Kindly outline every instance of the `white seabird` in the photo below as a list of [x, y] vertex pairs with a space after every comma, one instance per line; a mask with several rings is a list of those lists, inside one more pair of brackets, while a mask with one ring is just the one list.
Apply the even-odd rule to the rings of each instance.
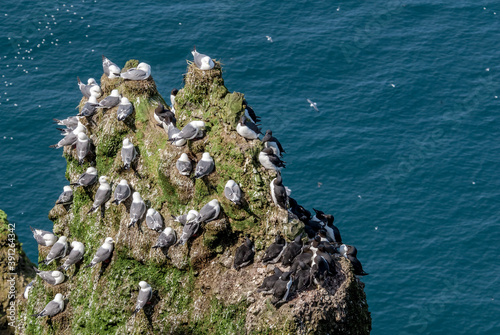
[[57, 125], [66, 126], [67, 128], [74, 129], [77, 127], [79, 121], [79, 117], [77, 116], [74, 116], [61, 120], [54, 118], [53, 120]]
[[284, 209], [287, 209], [288, 196], [285, 185], [283, 187], [282, 181], [281, 174], [277, 172], [277, 177], [272, 180], [270, 184], [270, 191], [272, 198], [273, 202], [278, 206]]
[[140, 192], [134, 192], [132, 196], [133, 200], [130, 209], [130, 221], [128, 225], [129, 228], [136, 223], [143, 217], [145, 212], [146, 212], [146, 205], [139, 193]]
[[175, 98], [178, 93], [178, 90], [174, 88], [171, 92], [170, 96], [171, 108], [173, 113], [175, 113]]
[[33, 236], [39, 245], [50, 247], [51, 246], [59, 239], [51, 232], [31, 227], [30, 228], [33, 234]]
[[192, 169], [192, 163], [186, 153], [182, 153], [180, 157], [177, 161], [176, 163], [176, 167], [180, 174], [188, 176], [191, 173]]
[[131, 191], [130, 187], [125, 179], [122, 179], [116, 187], [115, 190], [114, 195], [114, 199], [112, 203], [114, 203], [118, 205], [130, 197], [131, 193]]
[[108, 182], [108, 177], [104, 176], [100, 176], [102, 177], [99, 177], [99, 181], [100, 185], [96, 192], [95, 197], [93, 204], [93, 205], [87, 214], [89, 214], [96, 211], [99, 207], [104, 206], [106, 202], [110, 199], [111, 195], [111, 187]]
[[82, 132], [77, 135], [76, 147], [76, 151], [80, 166], [82, 164], [83, 164], [85, 158], [90, 151], [90, 142], [88, 136], [83, 132]]
[[236, 130], [237, 130], [238, 134], [245, 138], [250, 140], [257, 139], [261, 133], [261, 129], [254, 123], [248, 120], [247, 119], [245, 115], [242, 115], [239, 122], [238, 122]]
[[204, 121], [192, 121], [186, 125], [181, 131], [176, 134], [173, 135], [171, 139], [168, 140], [172, 141], [181, 139], [190, 140], [197, 138], [200, 138], [204, 136], [203, 130], [205, 129], [205, 125]]
[[214, 220], [217, 219], [220, 213], [220, 205], [217, 199], [213, 199], [202, 207], [196, 220], [197, 221], [201, 223], [206, 223]]
[[279, 157], [274, 154], [273, 149], [269, 148], [264, 148], [259, 154], [259, 161], [264, 168], [270, 170], [274, 170], [279, 171], [283, 168], [285, 167], [284, 163]]
[[81, 175], [80, 176], [76, 183], [71, 183], [70, 185], [77, 187], [82, 186], [86, 187], [95, 184], [97, 181], [97, 171], [94, 167], [90, 167], [88, 168], [87, 168], [86, 172]]
[[41, 271], [35, 267], [33, 265], [33, 268], [38, 276], [43, 280], [49, 284], [54, 286], [59, 284], [63, 282], [65, 278], [64, 274], [62, 272], [58, 271]]
[[66, 256], [68, 250], [67, 237], [62, 235], [52, 247], [49, 253], [44, 261], [44, 264], [48, 265], [49, 264], [56, 259], [62, 258]]
[[162, 233], [160, 234], [156, 243], [152, 248], [166, 248], [168, 252], [169, 247], [175, 244], [177, 240], [175, 231], [170, 227], [166, 227]]
[[151, 74], [151, 67], [149, 64], [145, 63], [139, 63], [137, 67], [138, 68], [132, 68], [123, 73], [121, 73], [121, 77], [125, 79], [132, 80], [144, 80], [149, 78]]
[[160, 232], [163, 228], [163, 219], [160, 213], [154, 209], [150, 207], [147, 211], [146, 216], [146, 223], [148, 227], [149, 228], [158, 232]]
[[85, 103], [80, 112], [77, 116], [82, 116], [89, 117], [93, 116], [96, 112], [99, 105], [99, 103], [95, 95], [91, 95], [86, 103]]
[[123, 141], [122, 149], [121, 151], [121, 155], [122, 161], [124, 165], [124, 169], [127, 170], [130, 168], [131, 164], [135, 159], [137, 154], [137, 152], [134, 146], [127, 137]]
[[36, 280], [32, 280], [25, 288], [23, 293], [23, 297], [26, 299], [30, 298], [29, 297], [29, 295], [33, 287], [33, 285], [35, 281]]
[[73, 192], [70, 186], [67, 185], [63, 187], [63, 191], [59, 196], [57, 202], [56, 200], [56, 204], [60, 204], [65, 205], [71, 204], [73, 200]]
[[57, 293], [54, 299], [55, 300], [50, 301], [40, 313], [34, 314], [31, 316], [36, 317], [43, 317], [45, 316], [52, 317], [58, 314], [64, 310], [64, 302], [63, 297], [61, 293]]
[[199, 212], [195, 210], [191, 210], [186, 214], [181, 215], [177, 216], [173, 216], [172, 214], [172, 219], [177, 222], [182, 223], [180, 224], [184, 225], [189, 221], [191, 221], [195, 219], [199, 216]]
[[178, 147], [182, 146], [186, 144], [186, 140], [181, 138], [182, 139], [177, 139], [176, 137], [179, 132], [180, 134], [180, 131], [176, 126], [172, 120], [164, 120], [163, 125], [163, 127], [168, 136], [170, 142], [171, 140], [172, 144]]
[[100, 97], [101, 93], [102, 93], [101, 89], [93, 77], [88, 79], [88, 84], [86, 85], [81, 82], [79, 78], [80, 77], [77, 77], [78, 83], [79, 88], [84, 96], [88, 98], [90, 98], [90, 96], [94, 94], [96, 97]]
[[113, 89], [110, 95], [101, 100], [98, 105], [97, 108], [105, 108], [109, 109], [114, 107], [116, 106], [120, 103], [121, 99], [121, 95], [120, 95], [118, 90], [117, 89]]
[[266, 148], [271, 148], [276, 156], [282, 156], [283, 153], [286, 153], [281, 144], [273, 135], [271, 130], [267, 130], [265, 135], [262, 139], [262, 141], [265, 145]]
[[317, 111], [319, 111], [318, 106], [317, 108], [317, 103], [314, 102], [309, 99], [307, 99], [307, 102], [311, 105], [309, 106], [313, 108]]
[[120, 69], [118, 66], [103, 55], [102, 56], [102, 60], [103, 70], [107, 77], [111, 79], [117, 78], [120, 77]]
[[132, 103], [126, 97], [122, 97], [119, 106], [118, 104], [117, 115], [118, 121], [124, 121], [128, 116], [132, 114], [134, 109]]
[[202, 70], [209, 70], [213, 68], [214, 67], [214, 63], [212, 59], [208, 56], [204, 54], [200, 54], [196, 49], [196, 47], [195, 46], [192, 52], [191, 52], [194, 58], [194, 62], [197, 67]]
[[237, 205], [241, 205], [241, 196], [242, 196], [240, 187], [239, 186], [234, 180], [229, 180], [226, 184], [224, 190], [224, 194], [226, 198], [232, 202]]
[[87, 265], [86, 268], [95, 266], [97, 264], [104, 261], [107, 261], [112, 255], [113, 250], [115, 241], [110, 237], [107, 237], [104, 242], [101, 246], [97, 251], [95, 255], [90, 264]]
[[70, 266], [79, 262], [83, 259], [85, 249], [83, 243], [77, 241], [73, 241], [72, 243], [71, 241], [71, 251], [68, 257], [63, 264], [63, 265], [58, 268], [59, 270], [64, 268], [65, 272]]
[[140, 290], [138, 295], [137, 300], [136, 306], [132, 314], [133, 315], [139, 312], [148, 302], [151, 299], [152, 295], [152, 289], [150, 285], [144, 281], [140, 281], [142, 282], [139, 282]]
[[182, 245], [186, 243], [192, 236], [196, 234], [200, 226], [199, 216], [198, 212], [194, 210], [190, 210], [187, 215], [186, 218], [186, 222], [184, 223], [183, 230], [182, 234], [179, 240], [178, 244]]
[[49, 147], [54, 148], [60, 148], [66, 146], [71, 146], [75, 144], [76, 144], [77, 139], [77, 135], [82, 132], [86, 132], [86, 128], [82, 123], [78, 122], [78, 124], [76, 128], [67, 134], [64, 138], [60, 140], [57, 144], [49, 146]]
[[195, 178], [198, 179], [203, 177], [212, 173], [215, 167], [214, 161], [213, 159], [208, 152], [204, 152], [202, 156], [201, 160], [197, 163], [195, 171]]

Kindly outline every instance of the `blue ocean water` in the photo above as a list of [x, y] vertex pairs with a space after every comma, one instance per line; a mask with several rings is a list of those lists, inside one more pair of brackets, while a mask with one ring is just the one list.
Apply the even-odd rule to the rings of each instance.
[[[287, 150], [284, 181], [300, 204], [333, 213], [345, 241], [358, 247], [358, 256], [369, 275], [363, 279], [373, 321], [373, 334], [499, 334], [499, 209], [500, 202], [498, 89], [500, 54], [497, 43], [500, 32], [500, 5], [492, 1], [378, 1], [370, 2], [348, 1], [251, 1], [134, 2], [128, 1], [6, 1], [0, 6], [0, 164], [0, 208], [7, 212], [31, 260], [37, 260], [36, 246], [28, 226], [51, 229], [47, 215], [67, 181], [64, 176], [65, 162], [61, 151], [47, 148], [60, 139], [51, 119], [74, 115], [81, 96], [75, 78], [101, 77], [101, 53], [120, 65], [132, 57], [152, 65], [152, 73], [160, 92], [166, 97], [172, 88], [182, 86], [182, 77], [193, 46], [223, 62], [225, 83], [229, 89], [245, 93], [248, 102], [261, 117], [264, 129], [272, 129]], [[308, 107], [307, 98], [317, 102], [319, 113]]]

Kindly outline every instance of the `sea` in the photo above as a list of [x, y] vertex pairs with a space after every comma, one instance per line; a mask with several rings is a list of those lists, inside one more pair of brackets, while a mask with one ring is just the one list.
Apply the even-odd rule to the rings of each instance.
[[[101, 54], [120, 65], [133, 58], [151, 64], [153, 76], [161, 94], [167, 99], [172, 88], [182, 88], [182, 79], [194, 44], [198, 50], [222, 62], [227, 89], [241, 92], [262, 120], [263, 130], [271, 129], [285, 148], [287, 166], [283, 173], [284, 184], [292, 190], [292, 197], [309, 210], [315, 208], [334, 215], [344, 242], [357, 246], [358, 257], [368, 275], [362, 278], [373, 322], [372, 334], [500, 334], [500, 210], [500, 98], [500, 3], [496, 1], [387, 0], [383, 1], [239, 1], [26, 1], [1, 0], [0, 15], [0, 206], [9, 216], [31, 261], [37, 261], [37, 247], [28, 226], [50, 230], [52, 225], [46, 216], [67, 182], [61, 149], [48, 148], [61, 138], [51, 119], [75, 115], [81, 95], [77, 85], [77, 76], [85, 80], [102, 76]], [[315, 101], [318, 112], [306, 100]]]

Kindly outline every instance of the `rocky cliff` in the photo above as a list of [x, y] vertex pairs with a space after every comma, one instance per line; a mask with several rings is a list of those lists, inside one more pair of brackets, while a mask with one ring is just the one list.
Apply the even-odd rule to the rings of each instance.
[[[152, 248], [159, 234], [143, 224], [128, 229], [130, 201], [118, 206], [107, 202], [104, 217], [99, 212], [88, 215], [98, 184], [89, 189], [75, 188], [73, 204], [67, 208], [57, 204], [48, 215], [54, 223], [54, 233], [85, 243], [86, 252], [83, 264], [88, 264], [106, 237], [111, 235], [117, 243], [110, 264], [89, 268], [79, 265], [69, 268], [65, 283], [52, 287], [38, 279], [27, 302], [21, 305], [19, 334], [234, 334], [253, 333], [276, 334], [294, 333], [339, 334], [367, 334], [372, 327], [362, 283], [353, 275], [350, 263], [343, 259], [338, 260], [338, 272], [335, 278], [329, 278], [324, 288], [313, 288], [300, 294], [277, 310], [268, 299], [255, 291], [274, 266], [264, 266], [259, 260], [265, 248], [272, 242], [277, 231], [281, 231], [290, 239], [302, 231], [303, 225], [297, 218], [272, 203], [268, 185], [276, 174], [265, 170], [259, 164], [258, 155], [262, 148], [261, 141], [247, 141], [236, 133], [236, 124], [244, 108], [244, 94], [230, 91], [225, 87], [220, 64], [216, 62], [214, 69], [203, 72], [190, 63], [184, 78], [185, 86], [178, 92], [175, 109], [178, 129], [193, 120], [205, 120], [206, 136], [181, 147], [171, 145], [164, 130], [156, 125], [153, 115], [158, 103], [165, 103], [152, 78], [142, 81], [125, 81], [121, 78], [110, 79], [103, 75], [100, 82], [104, 97], [116, 88], [134, 104], [134, 114], [124, 122], [117, 121], [116, 108], [94, 115], [94, 123], [85, 124], [95, 149], [94, 158], [80, 166], [73, 150], [65, 147], [64, 156], [67, 161], [66, 178], [73, 182], [91, 165], [96, 167], [100, 176], [109, 176], [113, 189], [121, 179], [126, 179], [133, 190], [140, 193], [148, 205], [161, 213], [167, 226], [171, 226], [180, 237], [183, 227], [170, 219], [172, 215], [184, 214], [191, 209], [197, 210], [214, 198], [219, 200], [222, 212], [218, 220], [207, 223], [198, 237], [182, 246], [174, 246], [166, 253]], [[174, 165], [181, 153], [187, 153], [193, 162], [199, 161], [203, 152], [209, 152], [215, 161], [216, 171], [203, 179], [195, 179], [179, 174]], [[255, 241], [256, 254], [254, 263], [238, 271], [231, 268], [234, 254], [246, 233]], [[50, 320], [28, 316], [41, 310], [57, 293], [62, 293], [67, 301], [65, 311]], [[141, 280], [147, 281], [156, 290], [151, 303], [135, 316], [131, 316]], [[140, 154], [134, 169], [123, 170], [120, 155], [121, 143], [125, 137], [130, 139]], [[235, 180], [243, 189], [245, 202], [237, 208], [223, 196], [224, 186], [229, 179]], [[44, 259], [49, 249], [40, 247], [39, 260]], [[123, 70], [137, 65], [137, 61], [131, 59]], [[40, 269], [54, 269], [59, 265], [53, 263]]]

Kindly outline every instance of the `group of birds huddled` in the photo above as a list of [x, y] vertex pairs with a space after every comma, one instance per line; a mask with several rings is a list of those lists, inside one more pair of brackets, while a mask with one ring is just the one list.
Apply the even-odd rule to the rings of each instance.
[[[280, 170], [286, 166], [281, 158], [285, 151], [270, 129], [263, 135], [258, 123], [260, 119], [244, 100], [245, 109], [236, 127], [237, 133], [248, 141], [259, 140], [264, 143], [264, 148], [259, 154], [258, 160], [265, 169], [275, 171], [276, 177], [270, 182], [270, 194], [275, 205], [294, 214], [305, 224], [310, 243], [303, 245], [301, 235], [288, 244], [279, 233], [275, 241], [266, 251], [262, 260], [263, 264], [273, 264], [281, 261], [283, 266], [292, 266], [288, 272], [283, 272], [276, 266], [274, 275], [265, 279], [259, 290], [264, 293], [272, 293], [274, 303], [287, 301], [294, 289], [300, 292], [314, 283], [322, 284], [327, 276], [335, 273], [334, 255], [339, 255], [351, 260], [356, 275], [366, 275], [357, 259], [355, 248], [342, 244], [339, 231], [333, 224], [333, 216], [317, 211], [314, 217], [290, 196], [291, 192], [283, 183]], [[214, 198], [198, 210], [192, 209], [185, 214], [171, 217], [183, 226], [182, 233], [178, 239], [174, 229], [168, 226], [164, 227], [164, 221], [161, 214], [153, 208], [148, 208], [138, 191], [134, 192], [126, 179], [121, 179], [113, 191], [108, 176], [99, 176], [96, 167], [90, 166], [77, 180], [65, 186], [55, 204], [69, 208], [73, 200], [73, 188], [81, 187], [89, 189], [99, 182], [89, 214], [95, 213], [99, 209], [104, 217], [105, 205], [113, 197], [112, 204], [120, 205], [132, 196], [129, 214], [128, 228], [138, 225], [144, 217], [148, 228], [160, 233], [152, 248], [160, 248], [166, 252], [174, 245], [182, 245], [199, 234], [205, 224], [218, 218], [221, 212], [220, 202]], [[75, 149], [80, 165], [87, 159], [90, 163], [92, 149], [91, 140], [87, 135], [87, 128], [80, 122], [83, 117], [87, 118], [89, 124], [95, 123], [92, 118], [100, 108], [108, 110], [117, 106], [117, 117], [121, 122], [134, 113], [134, 107], [127, 97], [122, 97], [117, 89], [112, 90], [110, 95], [99, 101], [102, 91], [93, 77], [84, 85], [78, 77], [78, 86], [84, 97], [89, 98], [78, 115], [62, 120], [55, 120], [56, 124], [67, 127], [60, 130], [64, 137], [52, 148], [68, 147]], [[57, 237], [52, 232], [31, 228], [35, 239], [39, 245], [51, 248], [43, 263], [48, 266], [55, 260], [66, 259], [56, 270], [42, 271], [35, 268], [37, 275], [49, 285], [58, 285], [65, 281], [64, 271], [83, 260], [85, 252], [84, 244], [76, 240], [69, 242], [66, 236]], [[175, 146], [184, 146], [189, 141], [205, 137], [205, 122], [198, 120], [189, 121], [182, 129], [177, 129], [175, 113], [175, 100], [178, 90], [173, 89], [170, 96], [171, 107], [159, 103], [154, 113], [155, 122], [167, 133], [169, 142]], [[180, 175], [189, 176], [193, 173], [196, 179], [210, 175], [215, 169], [215, 163], [209, 152], [204, 152], [195, 166], [186, 153], [181, 154], [175, 165]], [[107, 77], [136, 81], [147, 80], [151, 74], [151, 67], [144, 62], [125, 72], [103, 55], [102, 59], [103, 71]], [[243, 244], [237, 248], [232, 266], [238, 270], [252, 263], [256, 251], [248, 235]], [[102, 262], [109, 263], [113, 253], [115, 242], [112, 237], [107, 237], [86, 267], [90, 268]], [[139, 154], [129, 138], [125, 138], [122, 145], [121, 156], [124, 171], [133, 168]], [[224, 189], [224, 196], [235, 206], [242, 205], [242, 189], [234, 180], [228, 180]], [[58, 293], [37, 316], [54, 316], [64, 310], [63, 294]], [[146, 281], [140, 281], [140, 289], [133, 315], [141, 310], [152, 297], [153, 289]], [[208, 56], [198, 53], [195, 47], [192, 52], [195, 66], [202, 71], [212, 70], [214, 61]], [[24, 295], [27, 300], [34, 281], [26, 287]]]

